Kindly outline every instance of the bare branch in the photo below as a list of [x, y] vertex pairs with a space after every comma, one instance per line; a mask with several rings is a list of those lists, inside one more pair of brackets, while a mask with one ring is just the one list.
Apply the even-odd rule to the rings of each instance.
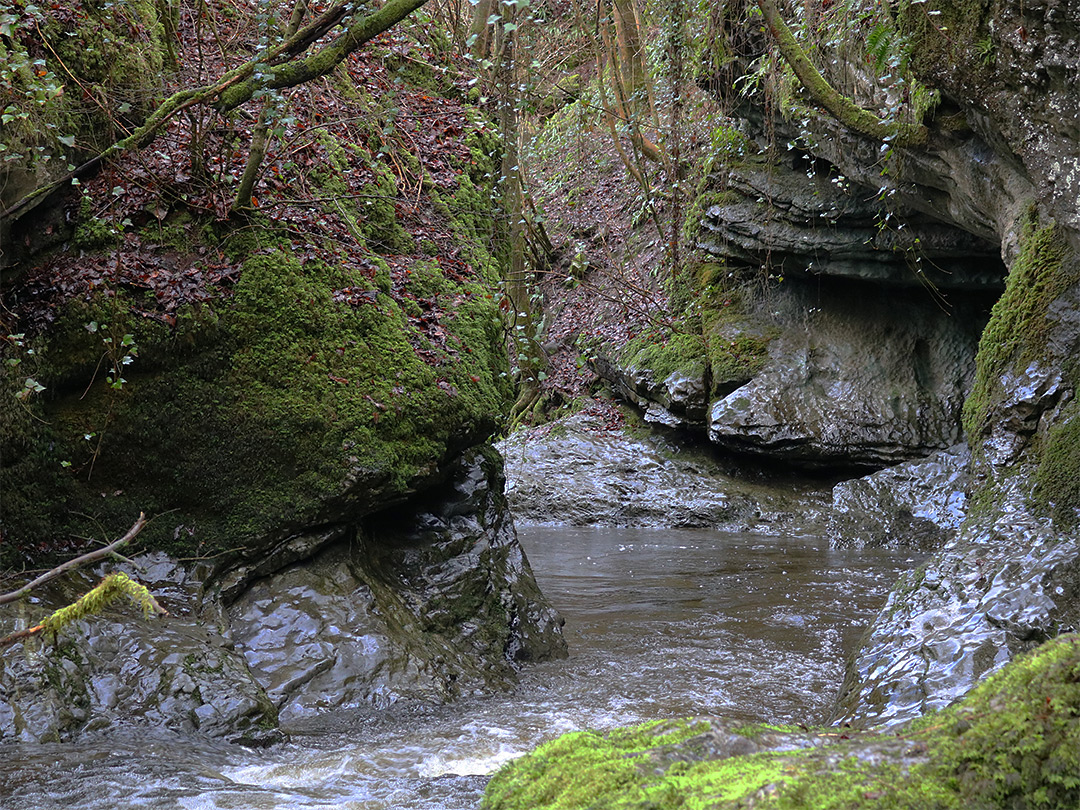
[[70, 571], [104, 558], [128, 543], [138, 535], [147, 523], [144, 513], [140, 513], [138, 519], [125, 535], [106, 546], [68, 561], [43, 574], [17, 590], [4, 594], [0, 594], [0, 605], [16, 601], [34, 589]]

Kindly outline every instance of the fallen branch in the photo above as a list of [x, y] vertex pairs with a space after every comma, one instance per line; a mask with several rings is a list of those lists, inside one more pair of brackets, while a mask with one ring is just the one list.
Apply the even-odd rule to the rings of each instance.
[[111, 604], [124, 597], [141, 608], [146, 618], [152, 615], [169, 616], [168, 612], [161, 606], [146, 587], [136, 582], [123, 573], [116, 573], [108, 576], [96, 586], [73, 603], [55, 611], [36, 626], [18, 631], [0, 639], [0, 649], [26, 638], [48, 631], [55, 635], [64, 628], [82, 619], [99, 613]]
[[140, 513], [138, 519], [125, 535], [106, 546], [68, 561], [45, 573], [15, 591], [0, 595], [0, 605], [16, 601], [34, 589], [54, 579], [67, 572], [109, 556], [136, 537], [147, 523], [144, 513]]

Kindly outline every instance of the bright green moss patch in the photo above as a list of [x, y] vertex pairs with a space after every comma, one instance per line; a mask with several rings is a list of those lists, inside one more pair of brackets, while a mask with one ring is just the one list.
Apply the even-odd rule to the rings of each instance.
[[[768, 807], [780, 810], [955, 810], [966, 808], [1039, 808], [1072, 810], [1080, 805], [1080, 636], [1070, 635], [1053, 640], [988, 679], [957, 706], [923, 718], [900, 732], [834, 736], [828, 744], [796, 750], [766, 752], [709, 760], [693, 737], [705, 729], [685, 720], [680, 735], [647, 737], [665, 726], [641, 726], [603, 735], [587, 731], [565, 736], [502, 768], [490, 782], [483, 805], [486, 810], [637, 808], [641, 810]], [[620, 745], [621, 732], [634, 742]]]
[[1004, 293], [993, 307], [990, 319], [981, 337], [976, 360], [976, 375], [972, 390], [964, 404], [963, 423], [969, 442], [975, 442], [987, 427], [993, 403], [1002, 396], [1000, 377], [1010, 371], [1021, 371], [1045, 353], [1048, 336], [1053, 324], [1047, 320], [1048, 306], [1076, 281], [1076, 268], [1071, 269], [1064, 263], [1067, 247], [1063, 236], [1054, 225], [1039, 227], [1034, 218], [1025, 226], [1021, 250], [1009, 272]]
[[511, 763], [499, 771], [488, 786], [483, 805], [486, 810], [532, 810], [593, 807], [600, 797], [621, 796], [626, 790], [637, 796], [643, 789], [642, 765], [648, 766], [646, 752], [659, 746], [674, 745], [708, 728], [704, 723], [652, 721], [603, 734], [592, 731], [573, 732], [541, 746], [533, 753]]
[[688, 376], [702, 376], [705, 372], [705, 345], [700, 335], [686, 332], [673, 332], [666, 338], [650, 333], [636, 337], [628, 342], [623, 353], [624, 363], [630, 367], [648, 369], [652, 371], [657, 381], [662, 381], [675, 372], [680, 372]]

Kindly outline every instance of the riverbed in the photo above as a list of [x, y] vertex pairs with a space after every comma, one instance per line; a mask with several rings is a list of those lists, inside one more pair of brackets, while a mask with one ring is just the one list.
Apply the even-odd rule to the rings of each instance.
[[687, 715], [720, 715], [753, 721], [815, 724], [829, 708], [843, 675], [844, 662], [900, 572], [917, 563], [906, 551], [830, 549], [824, 537], [785, 538], [695, 530], [654, 530], [524, 527], [518, 532], [542, 590], [565, 618], [570, 658], [525, 668], [516, 689], [499, 695], [469, 695], [448, 706], [393, 706], [381, 712], [358, 709], [321, 717], [288, 729], [290, 742], [262, 750], [143, 729], [117, 730], [73, 744], [17, 745], [0, 748], [0, 807], [4, 810], [113, 810], [117, 808], [362, 808], [366, 810], [475, 810], [489, 774], [504, 762], [563, 732], [585, 728], [605, 729], [642, 720]]

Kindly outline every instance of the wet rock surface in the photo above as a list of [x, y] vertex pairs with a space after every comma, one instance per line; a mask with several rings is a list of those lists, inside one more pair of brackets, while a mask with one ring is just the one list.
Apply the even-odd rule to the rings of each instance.
[[995, 240], [983, 238], [910, 208], [885, 205], [871, 189], [854, 184], [837, 171], [818, 172], [794, 155], [797, 168], [742, 166], [713, 181], [725, 188], [731, 201], [706, 208], [697, 247], [714, 257], [735, 263], [754, 262], [767, 255], [774, 271], [804, 275], [819, 275], [908, 287], [921, 283], [948, 290], [1001, 290], [1005, 272]]
[[356, 535], [322, 552], [314, 561], [291, 566], [270, 579], [258, 582], [228, 609], [234, 637], [253, 670], [281, 709], [283, 723], [325, 710], [367, 704], [382, 706], [406, 698], [440, 702], [467, 691], [512, 683], [515, 663], [564, 656], [567, 649], [559, 631], [561, 620], [540, 595], [520, 546], [501, 493], [502, 479], [497, 458], [477, 451], [462, 458], [447, 488], [410, 511], [381, 516], [360, 528]]
[[971, 455], [966, 445], [958, 445], [923, 459], [893, 466], [864, 477], [843, 482], [833, 488], [833, 504], [830, 516], [829, 535], [832, 547], [908, 547], [928, 551], [941, 547], [959, 529], [967, 508], [968, 467]]
[[665, 427], [701, 429], [705, 427], [708, 401], [708, 389], [703, 362], [695, 369], [678, 370], [661, 378], [650, 368], [628, 364], [623, 366], [614, 358], [598, 357], [594, 364], [599, 375], [610, 382], [619, 397], [638, 406], [642, 410], [645, 421]]
[[879, 467], [920, 457], [955, 444], [961, 440], [960, 413], [971, 380], [981, 320], [976, 311], [965, 310], [966, 317], [946, 314], [922, 291], [907, 293], [868, 286], [823, 289], [790, 283], [768, 300], [783, 330], [769, 345], [769, 363], [751, 382], [711, 404], [708, 437], [723, 448], [778, 458], [809, 467]]
[[832, 720], [857, 725], [894, 724], [949, 705], [970, 691], [982, 678], [1006, 664], [1014, 655], [1028, 650], [1057, 633], [1080, 627], [1080, 544], [1025, 507], [1022, 476], [1017, 476], [1008, 488], [1002, 511], [993, 518], [970, 520], [956, 536], [918, 568], [901, 579], [869, 631], [851, 667]]
[[[144, 723], [182, 731], [256, 741], [272, 738], [278, 712], [216, 620], [212, 605], [201, 605], [198, 577], [160, 553], [145, 555], [121, 568], [153, 591], [172, 616], [146, 621], [130, 606], [82, 621], [60, 633], [57, 639], [29, 640], [0, 652], [0, 739], [33, 742], [74, 739], [80, 733], [100, 730], [121, 722]], [[87, 573], [76, 575], [20, 608], [5, 610], [0, 622], [0, 633], [9, 633], [76, 599], [100, 579]]]
[[597, 415], [584, 412], [541, 427], [519, 431], [499, 444], [507, 466], [507, 496], [517, 520], [527, 523], [564, 523], [577, 526], [710, 527], [728, 531], [758, 531], [778, 534], [823, 531], [828, 511], [828, 484], [794, 480], [740, 477], [731, 459], [724, 460], [706, 449], [696, 450], [682, 441], [667, 441], [649, 430], [630, 436], [621, 425], [612, 426]]
[[[541, 596], [519, 544], [504, 500], [500, 458], [491, 449], [474, 449], [452, 464], [448, 481], [418, 503], [338, 532], [338, 539], [310, 561], [298, 562], [264, 576], [225, 608], [205, 566], [184, 567], [161, 553], [146, 554], [121, 569], [150, 588], [172, 616], [151, 621], [112, 612], [65, 629], [56, 641], [34, 639], [0, 652], [0, 740], [65, 740], [118, 723], [146, 724], [254, 743], [274, 739], [279, 716], [285, 721], [313, 715], [324, 709], [365, 704], [377, 707], [405, 699], [441, 702], [463, 693], [509, 685], [520, 663], [566, 655], [560, 618]], [[6, 634], [76, 598], [95, 584], [93, 576], [78, 575], [22, 608], [8, 608], [0, 619], [0, 633]]]

